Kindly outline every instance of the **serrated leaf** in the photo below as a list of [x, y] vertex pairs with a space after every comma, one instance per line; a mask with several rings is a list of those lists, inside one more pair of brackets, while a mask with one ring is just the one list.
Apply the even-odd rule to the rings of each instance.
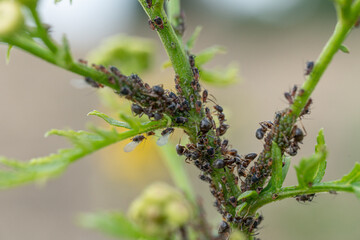
[[315, 152], [310, 158], [302, 158], [298, 166], [295, 166], [296, 171], [299, 184], [302, 187], [310, 187], [315, 181], [320, 182], [324, 174], [326, 165], [327, 150], [326, 147], [323, 134], [323, 128], [319, 132], [317, 140], [318, 142], [315, 148]]
[[342, 45], [338, 48], [343, 52], [346, 53], [350, 53], [349, 49], [344, 45]]
[[206, 49], [202, 51], [198, 54], [196, 55], [195, 62], [197, 66], [201, 66], [206, 63], [210, 61], [218, 54], [222, 54], [226, 53], [226, 48], [222, 46], [213, 46], [211, 47]]
[[258, 196], [258, 193], [254, 190], [249, 190], [251, 191], [247, 191], [241, 194], [237, 199], [239, 201], [246, 198], [248, 199], [251, 198]]
[[270, 181], [272, 182], [272, 188], [273, 186], [276, 190], [277, 189], [281, 188], [282, 184], [282, 157], [281, 150], [276, 143], [277, 142], [272, 142], [271, 152], [272, 164], [272, 176]]
[[124, 120], [131, 128], [135, 130], [138, 129], [139, 129], [140, 124], [142, 124], [138, 120], [131, 117], [124, 113], [120, 113], [119, 115], [120, 119]]
[[212, 85], [219, 86], [225, 86], [236, 83], [237, 82], [239, 78], [238, 73], [239, 70], [237, 66], [233, 64], [230, 64], [226, 69], [220, 70], [214, 69], [216, 70], [207, 70], [200, 68], [200, 78], [202, 81]]
[[197, 26], [194, 31], [193, 33], [187, 42], [186, 41], [186, 46], [188, 50], [191, 50], [194, 46], [201, 32], [202, 28], [201, 26]]
[[10, 62], [10, 53], [13, 46], [14, 45], [9, 44], [8, 47], [6, 57], [6, 64], [9, 64]]
[[360, 165], [357, 161], [355, 164], [355, 165], [351, 171], [351, 172], [344, 176], [338, 181], [345, 184], [351, 184], [356, 182], [360, 182]]
[[282, 168], [282, 185], [285, 180], [287, 175], [287, 171], [288, 172], [291, 160], [291, 158], [287, 156], [284, 156], [283, 161], [285, 163], [283, 167]]
[[124, 239], [155, 239], [147, 236], [131, 221], [127, 217], [120, 213], [116, 212], [109, 212], [107, 213], [100, 213], [84, 214], [79, 217], [79, 222], [83, 227], [97, 230], [117, 238]]
[[[315, 152], [327, 151], [326, 148], [325, 139], [323, 129], [320, 129], [317, 139], [317, 143], [315, 147]], [[320, 183], [323, 178], [325, 174], [327, 164], [326, 157], [324, 161], [323, 161], [319, 164], [317, 173], [314, 179], [313, 183]]]
[[64, 172], [71, 163], [104, 147], [108, 146], [114, 143], [130, 138], [139, 134], [165, 127], [167, 123], [166, 119], [155, 122], [149, 122], [145, 124], [141, 124], [137, 130], [129, 130], [125, 132], [119, 133], [114, 129], [110, 130], [99, 129], [95, 127], [91, 127], [91, 132], [67, 130], [50, 130], [45, 136], [56, 135], [65, 137], [73, 144], [73, 148], [63, 149], [59, 150], [56, 154], [52, 154], [45, 157], [35, 158], [25, 162], [4, 158], [0, 158], [0, 164], [8, 168], [5, 170], [0, 170], [0, 189], [3, 189], [31, 182], [43, 182], [50, 178], [55, 177]]
[[108, 116], [107, 115], [96, 110], [93, 110], [87, 114], [88, 116], [91, 115], [97, 116], [101, 118], [111, 125], [117, 127], [121, 127], [129, 129], [131, 129], [131, 127], [128, 123], [119, 121]]

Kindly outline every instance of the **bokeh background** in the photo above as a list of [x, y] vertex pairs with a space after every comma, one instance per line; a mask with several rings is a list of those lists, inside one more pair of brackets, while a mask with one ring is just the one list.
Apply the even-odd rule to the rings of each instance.
[[[194, 50], [195, 54], [205, 48], [219, 43], [227, 48], [228, 54], [219, 56], [206, 67], [225, 66], [235, 60], [240, 67], [241, 82], [229, 87], [217, 88], [206, 85], [210, 92], [215, 95], [218, 102], [227, 109], [231, 128], [227, 136], [241, 153], [258, 152], [263, 144], [253, 136], [259, 121], [272, 120], [274, 112], [287, 106], [282, 94], [296, 84], [302, 84], [305, 78], [303, 74], [306, 61], [315, 59], [331, 33], [335, 23], [335, 13], [331, 1], [309, 0], [226, 0], [221, 1], [211, 0], [183, 0], [187, 26], [185, 40], [198, 24], [204, 27]], [[78, 213], [112, 209], [126, 210], [132, 200], [152, 181], [171, 181], [154, 145], [149, 142], [140, 146], [140, 151], [130, 155], [122, 152], [121, 144], [117, 144], [76, 162], [59, 178], [50, 180], [45, 186], [28, 185], [0, 192], [0, 240], [18, 240], [109, 239], [98, 233], [82, 229], [75, 224]], [[93, 120], [85, 115], [93, 109], [103, 110], [95, 89], [76, 89], [69, 82], [79, 77], [49, 64], [17, 49], [13, 49], [9, 65], [5, 64], [6, 46], [0, 45], [0, 111], [0, 155], [24, 160], [49, 154], [69, 145], [59, 137], [44, 138], [43, 134], [51, 128], [84, 130], [87, 121]], [[300, 156], [309, 156], [313, 151], [316, 135], [320, 128], [324, 128], [329, 151], [328, 166], [324, 180], [338, 179], [351, 169], [355, 161], [359, 161], [360, 118], [360, 103], [359, 29], [355, 29], [346, 42], [351, 54], [338, 53], [323, 77], [313, 96], [314, 102], [310, 115], [302, 121], [308, 133], [301, 151], [292, 161], [292, 165], [297, 164]], [[173, 74], [171, 70], [161, 70], [161, 65], [166, 59], [166, 55], [154, 32], [147, 27], [147, 19], [136, 0], [74, 0], [71, 7], [67, 0], [57, 4], [43, 0], [40, 7], [44, 21], [53, 26], [53, 36], [58, 40], [64, 32], [69, 38], [75, 57], [83, 57], [106, 37], [119, 33], [155, 39], [157, 57], [154, 61], [154, 70], [143, 75], [143, 79], [152, 83], [173, 83]], [[358, 218], [360, 211], [360, 203], [353, 195], [342, 193], [337, 195], [319, 194], [312, 203], [301, 204], [291, 199], [269, 205], [261, 210], [265, 217], [260, 236], [263, 239], [359, 239], [360, 233]], [[207, 214], [212, 224], [217, 225], [220, 219], [212, 206], [212, 200], [206, 184], [198, 180], [198, 171], [190, 166], [186, 166], [197, 193], [204, 199]], [[295, 172], [291, 166], [286, 184], [296, 184]]]

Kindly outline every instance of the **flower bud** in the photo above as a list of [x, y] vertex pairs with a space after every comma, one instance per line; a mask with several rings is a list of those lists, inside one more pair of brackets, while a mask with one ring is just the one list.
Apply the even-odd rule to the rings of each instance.
[[0, 1], [0, 37], [5, 37], [9, 36], [14, 33], [21, 28], [24, 23], [24, 19], [21, 10], [21, 6], [19, 3], [11, 1]]
[[134, 220], [144, 232], [150, 235], [159, 237], [166, 236], [171, 232], [186, 224], [191, 219], [191, 209], [190, 205], [182, 194], [175, 189], [164, 183], [155, 183], [146, 189], [143, 194], [134, 201], [131, 205], [128, 214], [130, 218]]

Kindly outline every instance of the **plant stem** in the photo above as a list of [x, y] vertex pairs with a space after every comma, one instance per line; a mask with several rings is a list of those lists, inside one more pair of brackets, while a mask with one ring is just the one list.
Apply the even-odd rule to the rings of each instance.
[[191, 200], [195, 205], [196, 201], [195, 195], [190, 183], [189, 178], [186, 173], [182, 159], [178, 156], [173, 145], [174, 144], [165, 144], [167, 145], [161, 147], [161, 150], [160, 150], [164, 157], [163, 158], [166, 165], [170, 173], [170, 175], [177, 187], [181, 189], [190, 200]]
[[51, 52], [56, 53], [58, 49], [56, 45], [54, 43], [50, 38], [48, 34], [48, 32], [44, 27], [43, 25], [36, 9], [36, 6], [32, 7], [29, 8], [34, 20], [37, 27], [37, 29], [41, 39]]
[[338, 183], [334, 182], [328, 182], [315, 184], [310, 188], [301, 188], [298, 186], [293, 186], [285, 187], [281, 188], [278, 192], [276, 192], [277, 196], [274, 200], [274, 193], [270, 192], [264, 193], [265, 194], [260, 194], [258, 199], [253, 201], [255, 202], [251, 206], [251, 213], [255, 213], [257, 209], [269, 203], [287, 198], [294, 197], [298, 195], [325, 192], [329, 192], [330, 190], [335, 191], [349, 192], [353, 192], [352, 186], [348, 184]]
[[148, 16], [152, 20], [159, 16], [162, 18], [164, 27], [163, 29], [158, 29], [157, 32], [169, 57], [175, 72], [179, 76], [181, 80], [180, 85], [184, 93], [184, 96], [188, 98], [193, 92], [190, 84], [193, 78], [193, 74], [189, 63], [187, 55], [180, 40], [177, 36], [175, 32], [167, 18], [163, 7], [157, 7], [147, 8], [146, 0], [138, 0], [141, 5]]
[[115, 85], [109, 83], [108, 78], [105, 74], [101, 72], [89, 67], [79, 63], [73, 62], [64, 64], [64, 61], [60, 61], [51, 51], [42, 47], [36, 42], [30, 38], [25, 35], [16, 35], [9, 38], [3, 39], [3, 41], [8, 43], [34, 55], [48, 62], [58, 66], [62, 68], [85, 77], [90, 77], [98, 82], [111, 88], [115, 90], [118, 90]]
[[315, 63], [314, 67], [308, 78], [304, 83], [302, 87], [304, 91], [303, 95], [299, 95], [295, 98], [294, 103], [291, 108], [292, 110], [292, 116], [297, 118], [305, 106], [310, 96], [314, 90], [324, 72], [328, 66], [334, 56], [338, 51], [340, 47], [348, 35], [355, 22], [360, 11], [360, 1], [356, 1], [352, 9], [352, 13], [351, 17], [345, 20], [343, 16], [338, 11], [339, 19], [334, 31], [332, 35], [323, 49]]

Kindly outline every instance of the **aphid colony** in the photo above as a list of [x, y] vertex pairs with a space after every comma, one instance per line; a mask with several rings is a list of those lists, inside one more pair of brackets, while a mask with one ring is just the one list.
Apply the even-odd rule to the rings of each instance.
[[[185, 162], [194, 164], [201, 172], [199, 178], [209, 184], [211, 193], [216, 199], [214, 205], [222, 215], [224, 220], [219, 229], [219, 234], [227, 233], [231, 222], [242, 229], [247, 229], [250, 233], [254, 231], [262, 220], [262, 216], [247, 216], [243, 217], [229, 213], [239, 205], [236, 197], [240, 193], [235, 191], [231, 187], [240, 183], [240, 191], [256, 190], [260, 194], [264, 185], [271, 175], [272, 164], [271, 153], [272, 140], [276, 142], [283, 152], [295, 156], [304, 137], [303, 131], [295, 124], [296, 119], [292, 118], [290, 108], [276, 114], [273, 122], [268, 121], [260, 122], [260, 127], [255, 134], [256, 138], [264, 141], [264, 149], [260, 154], [252, 153], [240, 155], [236, 149], [232, 149], [228, 140], [220, 138], [225, 134], [229, 127], [226, 123], [226, 119], [222, 107], [209, 98], [209, 94], [207, 90], [202, 91], [199, 82], [199, 72], [195, 65], [195, 56], [189, 54], [189, 62], [193, 75], [191, 83], [192, 92], [183, 93], [179, 76], [175, 75], [175, 85], [176, 93], [165, 89], [160, 85], [151, 87], [136, 75], [125, 76], [115, 67], [106, 68], [100, 65], [91, 65], [97, 70], [102, 72], [108, 76], [108, 83], [116, 86], [118, 94], [133, 102], [131, 109], [134, 115], [141, 116], [145, 114], [152, 120], [161, 120], [165, 114], [171, 118], [173, 127], [185, 125], [190, 128], [196, 129], [196, 140], [184, 146], [179, 144], [175, 147], [178, 155], [185, 156]], [[296, 96], [304, 94], [304, 90], [294, 86], [293, 90], [283, 94], [291, 106]], [[166, 144], [170, 135], [174, 132], [174, 128], [170, 127], [162, 131], [157, 143], [160, 147]], [[131, 142], [125, 146], [124, 151], [129, 152], [145, 139], [145, 135], [139, 135], [132, 138]], [[189, 123], [189, 117], [193, 109], [200, 117], [199, 122]], [[301, 113], [300, 117], [310, 113], [310, 107], [312, 100], [310, 99]], [[93, 87], [99, 88], [103, 86], [87, 77], [86, 82]], [[297, 201], [311, 201], [314, 196], [298, 196]], [[221, 182], [214, 182], [213, 177], [215, 172], [217, 176], [222, 173]], [[163, 28], [162, 21], [154, 19], [154, 24], [159, 28]], [[213, 110], [205, 105], [210, 101], [214, 103]], [[151, 131], [148, 136], [155, 135]]]

